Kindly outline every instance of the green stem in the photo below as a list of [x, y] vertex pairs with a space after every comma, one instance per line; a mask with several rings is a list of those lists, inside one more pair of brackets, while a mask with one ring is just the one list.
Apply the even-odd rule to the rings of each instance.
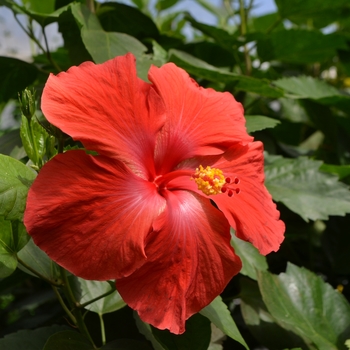
[[42, 52], [46, 54], [46, 52], [44, 48], [41, 44], [32, 33], [27, 30], [26, 29], [18, 19], [15, 13], [13, 13], [16, 21], [22, 29], [28, 36], [31, 39], [35, 42], [42, 51]]
[[38, 277], [42, 279], [48, 283], [53, 286], [58, 287], [62, 286], [62, 283], [56, 282], [51, 280], [47, 278], [31, 267], [24, 262], [17, 256], [17, 259], [20, 264], [25, 268], [34, 274]]
[[[241, 31], [241, 35], [244, 36], [247, 34], [246, 17], [246, 15], [244, 5], [244, 0], [240, 0], [240, 9], [241, 27], [240, 25]], [[250, 57], [248, 48], [246, 44], [244, 46], [244, 51], [246, 70], [246, 75], [251, 75], [252, 68], [251, 59]]]
[[62, 69], [60, 67], [53, 59], [50, 51], [49, 48], [48, 42], [45, 30], [42, 26], [42, 31], [45, 43], [46, 48], [46, 52], [45, 52], [48, 59], [54, 67], [58, 72], [62, 71]]
[[107, 296], [113, 293], [114, 291], [115, 293], [115, 289], [112, 288], [111, 290], [99, 296], [84, 303], [83, 304], [79, 304], [78, 307], [79, 308], [83, 308], [90, 304]]
[[64, 310], [67, 314], [71, 320], [74, 324], [77, 324], [77, 321], [73, 314], [71, 312], [66, 305], [56, 287], [54, 286], [53, 285], [53, 289], [59, 302]]
[[64, 149], [64, 141], [62, 137], [59, 137], [58, 140], [58, 153], [63, 153]]
[[97, 314], [99, 315], [101, 330], [102, 345], [105, 345], [106, 343], [105, 327], [104, 325], [103, 314], [99, 314], [101, 313]]
[[82, 315], [81, 310], [77, 307], [79, 304], [76, 299], [72, 290], [68, 277], [64, 268], [60, 267], [61, 277], [64, 283], [64, 291], [67, 299], [73, 312], [74, 316], [76, 320], [76, 324], [78, 327], [81, 333], [85, 335], [89, 340], [95, 349], [97, 349], [96, 345], [95, 345], [91, 336], [87, 328]]
[[49, 50], [47, 37], [44, 28], [42, 28], [43, 35], [45, 43], [46, 49], [42, 46], [39, 40], [34, 35], [32, 30], [28, 31], [22, 24], [18, 19], [15, 13], [14, 12], [14, 16], [16, 21], [29, 38], [35, 42], [35, 43], [42, 51], [47, 57], [50, 62], [58, 71], [59, 72], [63, 70], [58, 66], [58, 65], [52, 58], [51, 54]]
[[95, 13], [95, 7], [94, 0], [86, 0], [86, 5], [90, 11], [91, 13]]
[[76, 300], [70, 285], [67, 274], [65, 269], [60, 266], [59, 266], [61, 277], [63, 281], [63, 284], [65, 292], [67, 298], [70, 303], [71, 308], [74, 308], [76, 305]]

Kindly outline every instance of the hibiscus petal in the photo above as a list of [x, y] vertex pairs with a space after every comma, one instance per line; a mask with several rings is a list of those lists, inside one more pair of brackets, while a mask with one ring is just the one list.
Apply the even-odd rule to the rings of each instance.
[[182, 188], [196, 192], [207, 198], [212, 199], [223, 213], [233, 228], [235, 228], [237, 237], [250, 242], [264, 255], [278, 250], [284, 238], [285, 224], [279, 219], [280, 214], [272, 200], [271, 196], [264, 185], [264, 170], [263, 147], [262, 142], [255, 142], [245, 145], [237, 144], [233, 146], [221, 156], [198, 157], [187, 160], [179, 165], [179, 169], [196, 169], [200, 164], [204, 167], [209, 166], [221, 169], [226, 177], [231, 177], [233, 181], [236, 176], [239, 180], [239, 184], [231, 186], [239, 189], [241, 192], [230, 197], [225, 193], [208, 197], [197, 188], [196, 184], [187, 177], [180, 177], [171, 181], [167, 186], [169, 189], [176, 188]]
[[241, 261], [235, 254], [230, 245], [229, 225], [222, 213], [212, 206], [209, 201], [196, 194], [185, 191], [170, 191], [166, 193], [167, 208], [155, 223], [153, 232], [148, 236], [146, 248], [147, 262], [130, 276], [117, 280], [116, 284], [119, 292], [128, 305], [138, 312], [142, 320], [160, 329], [167, 329], [176, 334], [184, 333], [186, 319], [199, 311], [213, 300], [217, 295], [221, 293], [231, 278], [241, 270]]
[[152, 228], [152, 224], [154, 220], [164, 208], [165, 200], [157, 192], [154, 185], [136, 176], [120, 162], [103, 156], [95, 156], [88, 155], [83, 151], [70, 151], [58, 155], [44, 166], [29, 191], [24, 220], [27, 229], [36, 244], [50, 256], [56, 262], [74, 274], [87, 279], [102, 280], [113, 279], [127, 276], [144, 263], [146, 259], [144, 239]]
[[91, 62], [86, 62], [77, 67], [72, 67], [66, 72], [62, 72], [56, 76], [51, 74], [44, 88], [42, 99], [42, 109], [47, 119], [53, 124], [75, 139], [81, 141], [87, 149], [94, 150], [100, 154], [118, 158], [129, 165], [136, 172], [147, 178], [154, 173], [153, 157], [156, 134], [165, 121], [163, 102], [149, 84], [136, 77], [135, 59], [132, 54], [127, 54], [97, 65]]
[[231, 94], [227, 92], [223, 93], [201, 87], [183, 70], [170, 63], [164, 65], [160, 68], [152, 67], [149, 72], [149, 80], [154, 84], [155, 88], [164, 101], [167, 117], [165, 124], [158, 137], [158, 145], [156, 151], [156, 166], [159, 173], [163, 174], [169, 171], [182, 160], [198, 155], [221, 154], [233, 142], [249, 142], [253, 140], [247, 133], [241, 104], [237, 102]]
[[240, 193], [230, 197], [225, 194], [215, 196], [212, 198], [219, 208], [224, 214], [229, 221], [231, 226], [235, 228], [237, 237], [250, 242], [264, 255], [279, 249], [280, 245], [284, 239], [285, 226], [283, 221], [279, 220], [280, 214], [271, 196], [264, 185], [264, 171], [263, 144], [260, 142], [255, 142], [238, 149], [232, 149], [216, 163], [211, 166], [221, 168], [225, 175], [226, 174], [234, 178], [236, 175], [240, 182], [234, 187], [239, 188]]

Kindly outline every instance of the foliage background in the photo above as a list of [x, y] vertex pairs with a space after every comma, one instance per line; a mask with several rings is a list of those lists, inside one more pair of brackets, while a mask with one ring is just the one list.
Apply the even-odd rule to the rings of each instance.
[[[24, 30], [40, 51], [27, 62], [11, 57], [0, 57], [0, 107], [3, 112], [14, 106], [13, 113], [2, 113], [0, 136], [0, 343], [0, 349], [17, 350], [25, 344], [27, 349], [94, 349], [90, 341], [71, 327], [57, 297], [64, 299], [59, 287], [64, 275], [29, 239], [21, 222], [28, 188], [35, 176], [30, 167], [38, 168], [56, 152], [57, 147], [75, 147], [71, 140], [62, 140], [61, 135], [47, 125], [40, 111], [40, 94], [50, 71], [56, 73], [87, 60], [101, 63], [114, 56], [132, 52], [137, 58], [139, 76], [146, 80], [150, 64], [160, 65], [170, 61], [185, 69], [203, 86], [230, 92], [245, 106], [248, 131], [258, 140], [263, 141], [266, 152], [265, 163], [266, 184], [278, 206], [287, 228], [285, 240], [279, 252], [263, 257], [250, 245], [233, 237], [232, 243], [243, 262], [243, 271], [232, 280], [222, 295], [200, 313], [189, 319], [186, 332], [182, 337], [154, 329], [137, 318], [115, 292], [91, 304], [83, 304], [110, 291], [110, 284], [86, 281], [69, 276], [75, 299], [83, 306], [77, 312], [82, 314], [88, 310], [83, 321], [96, 345], [106, 349], [273, 349], [347, 349], [346, 341], [350, 339], [350, 237], [349, 233], [350, 213], [350, 68], [350, 4], [348, 0], [276, 0], [276, 12], [263, 15], [251, 15], [258, 1], [228, 0], [215, 2], [196, 0], [197, 5], [212, 13], [218, 25], [207, 25], [184, 10], [176, 11], [178, 0], [158, 0], [149, 4], [147, 0], [133, 0], [131, 7], [117, 2], [104, 2], [56, 0], [25, 0], [21, 1], [0, 0], [0, 11], [7, 7], [19, 18]], [[36, 117], [27, 123], [16, 96], [27, 86], [35, 87], [37, 99]], [[65, 44], [56, 50], [50, 50], [45, 31], [50, 23], [57, 23]]]

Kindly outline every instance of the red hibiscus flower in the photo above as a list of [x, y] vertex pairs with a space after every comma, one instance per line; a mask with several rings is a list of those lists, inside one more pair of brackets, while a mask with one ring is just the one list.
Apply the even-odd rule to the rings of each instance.
[[251, 242], [263, 255], [278, 249], [283, 237], [284, 225], [264, 185], [262, 143], [253, 141], [246, 131], [242, 108], [229, 93], [221, 93], [199, 87], [183, 70], [170, 63], [159, 68], [151, 66], [148, 83], [137, 78], [134, 57], [129, 54], [98, 65], [87, 62], [48, 79], [42, 97], [42, 110], [49, 121], [76, 140], [80, 141], [87, 150], [95, 150], [99, 155], [91, 155], [82, 150], [73, 150], [56, 156], [43, 167], [29, 192], [24, 222], [35, 243], [55, 261], [74, 274], [86, 279], [101, 280], [115, 279], [118, 291], [128, 305], [137, 311], [143, 320], [161, 329], [167, 329], [176, 334], [184, 332], [185, 320], [211, 302], [241, 268], [241, 262], [230, 245], [230, 226], [234, 227], [239, 238]]

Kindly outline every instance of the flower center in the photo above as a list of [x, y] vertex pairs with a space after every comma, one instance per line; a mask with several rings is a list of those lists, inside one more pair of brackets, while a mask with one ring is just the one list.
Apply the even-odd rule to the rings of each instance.
[[235, 194], [233, 193], [240, 194], [240, 189], [234, 186], [239, 184], [240, 180], [236, 177], [232, 180], [229, 176], [226, 179], [221, 169], [209, 167], [208, 165], [205, 169], [202, 165], [200, 165], [190, 179], [195, 181], [198, 187], [204, 194], [208, 195], [214, 195], [224, 193], [231, 197]]

